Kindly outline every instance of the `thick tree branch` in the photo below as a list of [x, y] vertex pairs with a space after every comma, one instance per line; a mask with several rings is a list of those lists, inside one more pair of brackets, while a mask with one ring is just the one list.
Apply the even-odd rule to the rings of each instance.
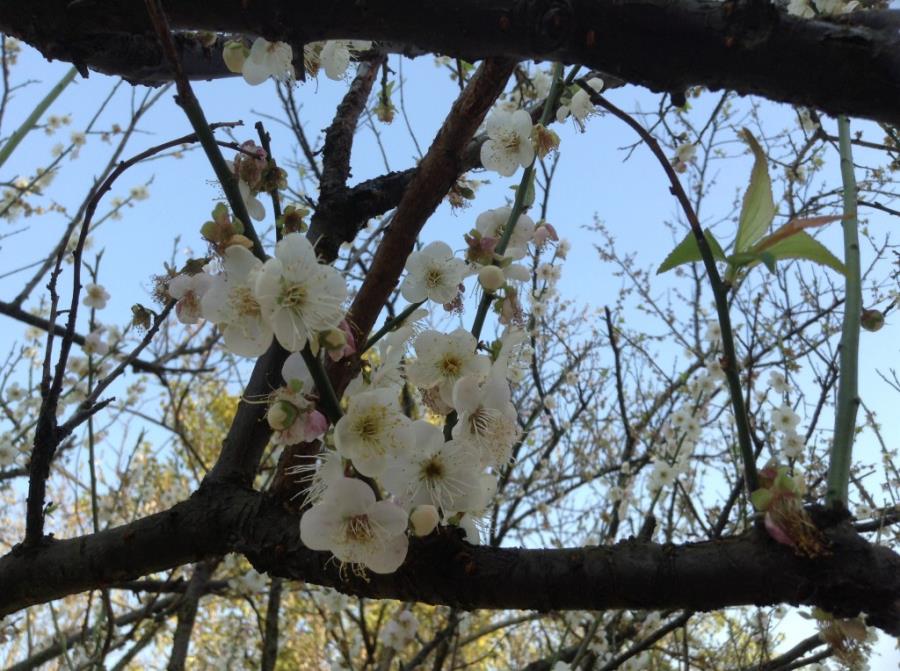
[[[292, 0], [222, 0], [213, 4], [194, 0], [167, 0], [165, 7], [173, 28], [256, 34], [297, 44], [332, 38], [361, 38], [395, 43], [410, 53], [437, 52], [472, 61], [488, 57], [549, 60], [584, 64], [655, 91], [681, 91], [695, 85], [759, 95], [772, 100], [815, 106], [831, 114], [841, 113], [895, 123], [900, 119], [900, 38], [895, 29], [898, 12], [879, 12], [880, 21], [806, 20], [788, 15], [771, 3], [706, 0], [467, 0], [423, 3], [418, 0], [334, 0], [329, 3]], [[124, 76], [134, 82], [158, 82], [168, 78], [163, 56], [151, 35], [141, 0], [74, 3], [68, 0], [36, 0], [26, 3], [0, 3], [0, 29], [37, 47], [47, 57]], [[222, 74], [220, 47], [207, 51], [186, 35], [178, 43], [188, 76], [205, 79]]]
[[[782, 603], [816, 605], [841, 617], [867, 612], [870, 623], [894, 635], [900, 632], [900, 557], [886, 548], [869, 544], [845, 520], [828, 527], [825, 532], [831, 543], [831, 554], [814, 560], [800, 558], [759, 531], [715, 541], [670, 546], [630, 539], [612, 546], [548, 550], [533, 550], [469, 546], [450, 530], [411, 542], [407, 561], [395, 574], [358, 577], [341, 570], [330, 554], [308, 550], [300, 543], [298, 519], [272, 498], [232, 484], [208, 483], [190, 499], [169, 510], [101, 533], [28, 548], [18, 547], [0, 560], [0, 617], [38, 603], [234, 551], [243, 552], [257, 569], [276, 576], [330, 586], [354, 595], [424, 602], [468, 609], [598, 610], [611, 608], [712, 610], [728, 606]], [[825, 526], [834, 520], [819, 519]]]

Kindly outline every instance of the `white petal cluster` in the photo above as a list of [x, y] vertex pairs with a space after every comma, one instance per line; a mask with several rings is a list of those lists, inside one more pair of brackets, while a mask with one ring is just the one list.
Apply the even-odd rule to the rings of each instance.
[[449, 334], [443, 334], [433, 330], [424, 331], [412, 342], [417, 358], [406, 366], [407, 377], [412, 384], [423, 389], [435, 389], [443, 402], [449, 406], [453, 404], [453, 388], [457, 381], [466, 376], [486, 376], [491, 363], [488, 357], [476, 353], [476, 339], [465, 329], [458, 329]]
[[396, 394], [389, 390], [374, 390], [362, 393], [350, 398], [347, 413], [337, 422], [334, 435], [336, 448], [342, 456], [352, 461], [356, 469], [364, 475], [374, 477], [380, 476], [387, 466], [390, 458], [398, 456], [412, 448], [410, 421], [401, 411]]
[[511, 112], [496, 108], [489, 116], [486, 122], [486, 132], [489, 139], [482, 144], [480, 153], [481, 161], [485, 169], [494, 171], [505, 177], [512, 176], [520, 166], [525, 168], [533, 162], [535, 154], [531, 138], [533, 125], [530, 115], [524, 109]]
[[[560, 106], [557, 111], [557, 121], [562, 122], [571, 115], [576, 121], [581, 126], [588, 116], [594, 113], [595, 109], [594, 105], [591, 101], [590, 96], [585, 90], [579, 89], [572, 96], [568, 104]], [[601, 92], [605, 85], [602, 79], [594, 77], [588, 80], [588, 86], [597, 92]]]
[[284, 348], [292, 352], [299, 351], [321, 331], [337, 328], [343, 317], [342, 305], [347, 294], [345, 281], [337, 269], [319, 264], [311, 245], [299, 232], [286, 235], [276, 246], [275, 256], [263, 263], [241, 245], [232, 245], [226, 249], [222, 260], [223, 272], [208, 280], [209, 286], [200, 301], [200, 311], [203, 317], [217, 324], [223, 333], [225, 345], [230, 351], [243, 356], [260, 356], [270, 347], [273, 334]]
[[201, 300], [212, 284], [212, 277], [206, 273], [201, 272], [193, 275], [179, 274], [169, 280], [167, 288], [170, 296], [177, 301], [175, 308], [177, 319], [184, 324], [195, 324], [202, 321]]
[[249, 54], [243, 62], [242, 75], [247, 83], [254, 86], [262, 83], [270, 77], [277, 79], [287, 79], [293, 75], [292, 59], [293, 55], [291, 46], [283, 42], [270, 42], [259, 36], [254, 41]]
[[371, 48], [371, 41], [349, 40], [333, 40], [325, 43], [319, 55], [320, 65], [324, 70], [327, 77], [333, 80], [338, 80], [342, 79], [350, 63], [351, 51], [364, 51]]
[[444, 242], [436, 241], [429, 244], [421, 250], [410, 254], [406, 263], [407, 274], [400, 288], [402, 295], [410, 304], [430, 300], [439, 304], [449, 303], [459, 294], [459, 286], [466, 273], [465, 261], [455, 257], [451, 248]]

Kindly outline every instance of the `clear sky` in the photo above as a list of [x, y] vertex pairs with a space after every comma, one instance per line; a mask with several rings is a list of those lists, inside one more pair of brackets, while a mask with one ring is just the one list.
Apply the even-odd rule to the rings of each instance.
[[[571, 121], [558, 127], [563, 151], [547, 219], [574, 244], [559, 287], [562, 293], [597, 307], [614, 302], [620, 281], [612, 276], [610, 267], [600, 264], [593, 246], [599, 240], [581, 228], [599, 216], [615, 235], [620, 252], [636, 252], [636, 264], [649, 268], [658, 265], [674, 244], [664, 221], [678, 221], [675, 203], [657, 163], [639, 146], [626, 161], [624, 148], [638, 139], [620, 122], [608, 116], [589, 119], [587, 134], [580, 134]], [[129, 188], [149, 181], [150, 198], [127, 210], [121, 220], [106, 223], [94, 242], [105, 249], [102, 281], [113, 297], [101, 317], [106, 323], [126, 324], [133, 302], [149, 303], [150, 279], [170, 257], [173, 237], [180, 234], [179, 261], [185, 260], [185, 249], [203, 250], [198, 230], [221, 194], [203, 154], [192, 151], [179, 160], [154, 161], [128, 172], [110, 195], [126, 196]], [[52, 136], [32, 132], [3, 170], [3, 180], [29, 173], [34, 167], [45, 164], [53, 146], [84, 126], [116, 81], [94, 73], [87, 81], [77, 77], [49, 113], [72, 113], [72, 124]], [[405, 104], [418, 144], [425, 150], [459, 89], [438, 71], [428, 55], [402, 64], [407, 83]], [[252, 125], [264, 115], [280, 115], [280, 105], [270, 84], [250, 89], [240, 78], [194, 85], [209, 121], [244, 120], [245, 126], [235, 134], [239, 140], [257, 138]], [[900, 423], [891, 408], [896, 406], [896, 396], [874, 373], [876, 367], [897, 362], [897, 325], [890, 320], [879, 334], [863, 334], [863, 400], [881, 413], [886, 435], [895, 443]], [[473, 173], [472, 178], [489, 180], [471, 208], [452, 213], [443, 205], [427, 225], [422, 240], [443, 239], [458, 249], [479, 212], [503, 205], [518, 177], [503, 179], [495, 174]], [[3, 225], [2, 235], [25, 228], [20, 234], [0, 240], [0, 275], [40, 259], [65, 226], [63, 216], [53, 214]], [[25, 46], [13, 77], [38, 81], [16, 93], [0, 133], [7, 136], [41, 95], [67, 71], [68, 64], [49, 63]], [[50, 191], [56, 200], [74, 211], [110, 149], [95, 135], [89, 137], [78, 161], [66, 160]], [[322, 77], [298, 86], [295, 91], [311, 141], [328, 125], [346, 85]], [[125, 156], [192, 131], [169, 91], [145, 117]], [[719, 163], [716, 188], [704, 206], [705, 221], [714, 222], [727, 215], [749, 176], [750, 158]], [[381, 143], [386, 147], [392, 171], [413, 166], [418, 155], [400, 113], [391, 126], [377, 125]], [[385, 173], [386, 166], [373, 131], [363, 128], [354, 145], [353, 182]], [[96, 126], [105, 131], [114, 123], [123, 123], [132, 100], [146, 92], [123, 84]], [[630, 87], [612, 92], [609, 97], [626, 109], [656, 110], [659, 98]], [[288, 132], [269, 119], [261, 118], [272, 135], [276, 158], [290, 157], [295, 142]], [[771, 104], [762, 113], [773, 130], [797, 123], [792, 109]], [[0, 352], [6, 353], [22, 329], [0, 316]], [[0, 299], [9, 300], [18, 290], [25, 273], [0, 279]], [[883, 655], [871, 668], [895, 668], [900, 657], [882, 640]], [[897, 223], [870, 215], [871, 227], [886, 231]], [[839, 254], [837, 230], [826, 232], [822, 240]], [[707, 93], [695, 103], [700, 108], [714, 105], [719, 94]], [[735, 140], [730, 153], [743, 153], [734, 130], [723, 131]], [[664, 278], [655, 286], [660, 295], [671, 288], [671, 280]], [[827, 157], [836, 180], [838, 164], [834, 153]], [[864, 436], [860, 451], [875, 449]], [[836, 133], [834, 120], [824, 119], [831, 132]], [[629, 316], [631, 326], [639, 323], [643, 316]], [[393, 56], [390, 66], [397, 72], [400, 62]]]

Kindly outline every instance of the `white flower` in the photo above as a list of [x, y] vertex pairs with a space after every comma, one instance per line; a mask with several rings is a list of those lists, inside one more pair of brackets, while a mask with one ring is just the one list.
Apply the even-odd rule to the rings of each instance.
[[82, 348], [86, 354], [97, 354], [102, 356], [107, 354], [109, 350], [109, 345], [102, 338], [104, 327], [98, 327], [85, 337], [85, 342]]
[[250, 54], [243, 63], [242, 73], [246, 82], [251, 85], [257, 85], [262, 83], [271, 76], [277, 79], [286, 79], [293, 74], [292, 62], [293, 56], [291, 46], [283, 42], [270, 42], [259, 36], [254, 42], [250, 50]]
[[443, 334], [433, 330], [427, 330], [418, 335], [413, 344], [417, 355], [417, 359], [407, 364], [406, 371], [409, 382], [423, 389], [437, 387], [441, 400], [448, 405], [452, 404], [453, 387], [460, 378], [471, 375], [482, 376], [487, 374], [490, 364], [488, 358], [475, 353], [477, 342], [469, 332], [463, 329], [458, 329], [449, 334]]
[[676, 156], [676, 160], [682, 163], [689, 163], [696, 157], [696, 145], [690, 142], [686, 142], [679, 145], [675, 150]]
[[271, 325], [277, 339], [284, 348], [292, 352], [299, 351], [311, 340], [315, 343], [315, 334], [319, 331], [337, 328], [343, 317], [342, 305], [347, 293], [345, 281], [337, 269], [318, 263], [312, 246], [300, 233], [291, 233], [276, 244], [275, 257], [268, 259], [257, 276], [255, 291], [262, 311]]
[[257, 221], [262, 221], [265, 216], [265, 208], [261, 202], [252, 192], [249, 185], [243, 180], [238, 179], [239, 190], [243, 201], [251, 218]]
[[674, 484], [678, 474], [677, 470], [663, 460], [659, 460], [654, 463], [654, 468], [648, 480], [647, 486], [650, 492], [654, 494], [666, 487]]
[[707, 331], [706, 329], [705, 339], [713, 345], [717, 345], [721, 340], [721, 327], [718, 321], [710, 321], [707, 325]]
[[406, 263], [407, 274], [400, 288], [402, 296], [410, 303], [422, 302], [428, 299], [440, 304], [451, 302], [457, 295], [466, 270], [465, 261], [455, 257], [449, 245], [440, 241], [435, 241], [409, 256]]
[[340, 561], [364, 566], [376, 573], [392, 573], [403, 563], [408, 549], [408, 540], [406, 535], [407, 515], [399, 506], [388, 501], [376, 501], [374, 493], [368, 485], [356, 479], [342, 478], [330, 485], [323, 499], [304, 514], [300, 523], [301, 540], [309, 549], [329, 551]]
[[0, 439], [0, 469], [12, 465], [17, 457], [18, 452], [8, 437], [5, 436]]
[[509, 461], [512, 448], [519, 437], [516, 411], [510, 400], [510, 391], [506, 376], [506, 370], [495, 365], [486, 381], [482, 382], [478, 377], [468, 376], [461, 378], [455, 385], [453, 391], [453, 406], [458, 414], [458, 420], [452, 429], [453, 438], [477, 451], [481, 465], [498, 467]]
[[480, 155], [482, 164], [486, 169], [495, 171], [506, 178], [513, 175], [519, 166], [526, 167], [534, 161], [534, 148], [531, 141], [532, 123], [529, 113], [521, 109], [511, 113], [500, 110], [496, 110], [491, 113], [486, 122], [486, 132], [489, 139], [482, 144]]
[[325, 72], [327, 77], [333, 80], [341, 80], [349, 64], [351, 50], [358, 51], [365, 51], [371, 47], [371, 42], [355, 40], [332, 40], [325, 43], [319, 56], [320, 63]]
[[82, 300], [82, 304], [88, 307], [99, 310], [105, 308], [108, 300], [110, 299], [110, 295], [102, 285], [93, 283], [89, 283], [84, 287], [85, 295]]
[[[505, 251], [504, 256], [517, 260], [523, 258], [527, 253], [527, 246], [534, 234], [535, 224], [529, 216], [523, 214], [517, 219]], [[490, 237], [499, 240], [502, 236], [512, 211], [510, 207], [502, 207], [482, 212], [476, 220], [476, 228], [483, 237]]]
[[368, 390], [381, 389], [391, 390], [394, 394], [399, 394], [404, 382], [401, 367], [406, 347], [390, 345], [387, 341], [378, 344], [378, 365], [371, 370], [368, 376], [359, 375], [351, 381], [345, 392], [346, 398], [351, 398], [357, 394]]
[[337, 423], [334, 434], [336, 448], [343, 457], [350, 459], [357, 470], [365, 476], [379, 477], [388, 464], [389, 458], [399, 456], [410, 448], [411, 435], [410, 422], [400, 409], [395, 392], [388, 390], [373, 390], [351, 397], [346, 414]]
[[178, 320], [185, 324], [196, 324], [202, 319], [201, 300], [212, 284], [212, 277], [206, 273], [199, 273], [194, 275], [180, 274], [169, 280], [167, 287], [169, 295], [177, 301], [175, 309]]
[[787, 9], [788, 14], [789, 14], [803, 18], [811, 18], [815, 16], [815, 12], [810, 5], [808, 0], [790, 0]]
[[803, 438], [795, 432], [786, 432], [782, 438], [781, 443], [781, 450], [785, 457], [792, 459], [803, 460], [805, 447]]
[[771, 371], [769, 378], [769, 384], [774, 391], [778, 393], [786, 393], [789, 388], [785, 376], [781, 373], [777, 371]]
[[546, 98], [549, 94], [552, 83], [552, 76], [544, 70], [536, 70], [532, 76], [532, 84], [535, 90], [535, 94], [538, 99]]
[[777, 408], [773, 409], [771, 416], [771, 422], [774, 429], [786, 433], [793, 433], [799, 422], [799, 416], [787, 404], [783, 404]]
[[263, 263], [249, 251], [240, 245], [232, 245], [226, 249], [223, 259], [224, 273], [214, 277], [209, 288], [201, 300], [201, 311], [204, 318], [217, 324], [223, 335], [226, 348], [238, 355], [252, 357], [261, 355], [270, 347], [273, 331], [263, 316], [260, 303], [252, 290]]
[[487, 504], [481, 495], [480, 484], [480, 475], [477, 456], [456, 441], [444, 442], [442, 429], [420, 419], [412, 424], [412, 441], [415, 448], [393, 460], [380, 477], [380, 481], [408, 507], [430, 504], [443, 511], [458, 511], [479, 510]]
[[415, 617], [410, 611], [404, 610], [397, 615], [395, 620], [391, 620], [384, 628], [381, 635], [383, 641], [386, 646], [399, 650], [405, 647], [408, 643], [412, 642], [418, 629], [418, 623]]
[[[572, 97], [568, 105], [561, 105], [557, 111], [557, 121], [562, 122], [571, 114], [576, 120], [580, 124], [590, 115], [595, 111], [594, 105], [591, 101], [590, 96], [585, 90], [579, 89]], [[601, 92], [605, 84], [602, 79], [594, 77], [588, 80], [588, 86], [597, 92]]]

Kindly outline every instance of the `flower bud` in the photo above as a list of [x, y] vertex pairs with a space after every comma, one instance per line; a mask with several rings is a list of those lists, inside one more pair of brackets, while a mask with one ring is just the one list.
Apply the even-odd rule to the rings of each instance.
[[418, 537], [423, 537], [428, 535], [434, 531], [439, 521], [439, 515], [434, 505], [424, 504], [416, 507], [410, 515], [410, 521], [414, 534]]
[[285, 400], [279, 400], [271, 405], [266, 416], [269, 426], [276, 431], [284, 431], [290, 428], [296, 420], [299, 411], [297, 407]]
[[478, 274], [479, 284], [488, 292], [493, 292], [497, 290], [505, 284], [505, 276], [502, 269], [494, 265], [491, 265], [482, 267]]
[[862, 311], [860, 324], [866, 331], [875, 332], [879, 330], [883, 327], [885, 321], [883, 313], [876, 309], [865, 309]]

